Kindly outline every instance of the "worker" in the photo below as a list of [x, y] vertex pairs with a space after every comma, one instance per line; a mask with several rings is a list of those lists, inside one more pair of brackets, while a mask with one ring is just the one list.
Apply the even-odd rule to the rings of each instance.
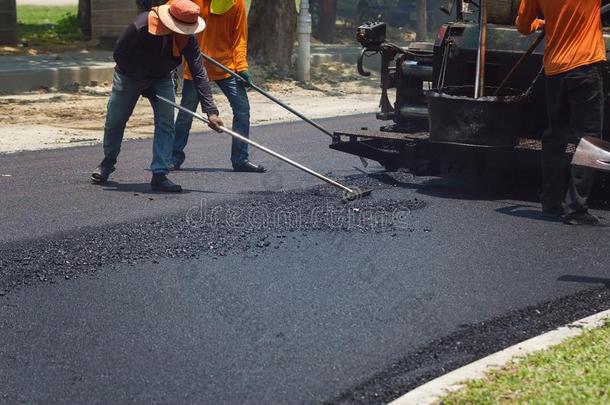
[[[247, 14], [244, 0], [192, 0], [201, 8], [201, 16], [206, 22], [208, 28], [198, 36], [199, 44], [203, 53], [207, 55], [239, 74], [248, 84], [252, 84], [252, 77], [248, 70], [247, 53]], [[246, 84], [206, 61], [206, 67], [211, 81], [215, 81], [230, 103], [233, 113], [233, 122], [232, 129], [248, 139], [250, 130], [250, 106], [247, 93]], [[184, 150], [187, 144], [193, 120], [192, 115], [179, 111], [175, 124], [176, 134], [173, 151], [173, 159], [174, 169], [179, 170], [184, 162], [186, 156]], [[265, 167], [249, 162], [248, 145], [233, 138], [231, 153], [231, 161], [234, 171], [261, 173], [265, 172]], [[191, 111], [195, 111], [197, 107], [197, 96], [189, 67], [185, 66], [181, 105]]]
[[141, 94], [148, 98], [153, 108], [155, 128], [154, 132], [151, 188], [156, 191], [167, 192], [181, 192], [182, 188], [167, 178], [174, 138], [174, 107], [156, 98], [157, 94], [174, 101], [174, 88], [170, 73], [181, 64], [184, 56], [193, 74], [195, 93], [209, 119], [211, 128], [218, 131], [223, 124], [213, 98], [206, 70], [194, 35], [205, 29], [205, 23], [199, 15], [200, 11], [197, 5], [189, 0], [175, 0], [169, 5], [154, 7], [149, 11], [140, 13], [119, 39], [114, 51], [114, 58], [116, 62], [112, 90], [108, 104], [103, 143], [104, 159], [91, 176], [92, 183], [105, 183], [114, 171], [120, 150], [126, 124]]
[[568, 164], [565, 159], [565, 151], [569, 142], [577, 142], [584, 136], [602, 137], [604, 101], [601, 68], [600, 64], [606, 61], [606, 50], [602, 31], [601, 10], [601, 0], [522, 0], [516, 22], [517, 29], [523, 34], [529, 34], [544, 28], [546, 43], [544, 57], [544, 68], [546, 79], [546, 98], [548, 114], [548, 127], [543, 136], [542, 166], [543, 170], [542, 207], [544, 216], [560, 217], [570, 225], [596, 225], [600, 220], [588, 212], [587, 202], [592, 190], [595, 172], [590, 168], [572, 166], [566, 193], [565, 178]]

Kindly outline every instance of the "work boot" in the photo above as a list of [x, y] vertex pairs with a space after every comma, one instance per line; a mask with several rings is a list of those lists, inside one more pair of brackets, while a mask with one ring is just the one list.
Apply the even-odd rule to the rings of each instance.
[[153, 191], [157, 191], [171, 193], [178, 193], [183, 191], [181, 186], [172, 182], [172, 181], [168, 179], [166, 175], [161, 173], [154, 173], [151, 182], [151, 187]]
[[593, 215], [588, 212], [580, 213], [575, 213], [564, 216], [564, 223], [570, 225], [583, 225], [592, 226], [599, 225], [600, 221], [597, 217]]
[[92, 183], [99, 184], [105, 183], [109, 178], [110, 174], [112, 174], [116, 169], [114, 165], [110, 166], [104, 165], [99, 165], [93, 172], [91, 175], [91, 179]]
[[265, 173], [267, 171], [266, 170], [262, 165], [258, 165], [254, 164], [249, 161], [246, 161], [242, 163], [237, 165], [233, 166], [234, 171], [237, 172], [261, 173]]

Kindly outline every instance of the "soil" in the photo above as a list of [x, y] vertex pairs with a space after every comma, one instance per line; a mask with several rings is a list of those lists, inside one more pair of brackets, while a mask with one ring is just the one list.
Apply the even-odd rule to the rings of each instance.
[[[64, 89], [55, 89], [18, 95], [0, 96], [0, 153], [12, 153], [21, 151], [60, 148], [100, 143], [103, 137], [103, 128], [107, 103], [111, 88], [109, 82], [93, 87], [76, 87]], [[336, 63], [313, 68], [311, 84], [304, 85], [271, 72], [253, 70], [255, 80], [277, 97], [312, 119], [375, 112], [377, 108], [379, 98], [378, 77], [364, 78], [358, 76], [354, 66]], [[252, 90], [250, 96], [252, 115], [251, 121], [253, 125], [294, 121], [297, 117]], [[153, 130], [153, 116], [148, 100], [141, 98], [128, 124], [125, 139], [151, 138]], [[228, 125], [231, 121], [231, 110], [225, 97], [214, 86], [215, 100], [221, 112], [221, 116]], [[206, 128], [204, 124], [196, 122], [193, 129], [200, 132]]]

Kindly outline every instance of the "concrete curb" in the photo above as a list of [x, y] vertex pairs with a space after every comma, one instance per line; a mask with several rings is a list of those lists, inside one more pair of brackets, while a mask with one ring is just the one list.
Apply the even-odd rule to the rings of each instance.
[[114, 63], [105, 65], [97, 66], [51, 68], [47, 68], [36, 70], [14, 71], [5, 71], [0, 74], [0, 86], [2, 92], [11, 93], [16, 93], [37, 90], [41, 88], [48, 88], [52, 87], [59, 88], [77, 83], [81, 85], [88, 85], [92, 82], [112, 82], [112, 78], [114, 73]]
[[[37, 90], [41, 88], [60, 88], [77, 83], [81, 85], [88, 85], [92, 82], [112, 82], [115, 64], [112, 58], [112, 53], [107, 51], [95, 51], [80, 55], [76, 53], [57, 54], [34, 56], [6, 56], [0, 65], [0, 92], [12, 94]], [[357, 46], [327, 45], [313, 45], [312, 50], [311, 61], [313, 65], [322, 65], [326, 63], [337, 62], [352, 64], [356, 71], [356, 64], [361, 48]], [[368, 70], [379, 71], [381, 58], [377, 55], [365, 59], [364, 65]]]
[[523, 342], [479, 360], [431, 381], [411, 391], [391, 403], [393, 405], [406, 405], [416, 404], [421, 405], [437, 403], [447, 393], [461, 390], [463, 381], [483, 378], [488, 371], [504, 366], [511, 360], [518, 359], [528, 354], [543, 350], [562, 343], [566, 339], [578, 336], [587, 330], [601, 327], [606, 319], [610, 319], [610, 309], [589, 317], [585, 318]]

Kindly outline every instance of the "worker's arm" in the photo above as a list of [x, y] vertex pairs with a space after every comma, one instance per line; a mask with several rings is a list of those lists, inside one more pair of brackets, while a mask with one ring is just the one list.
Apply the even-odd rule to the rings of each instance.
[[518, 16], [516, 20], [516, 28], [521, 34], [528, 35], [543, 28], [545, 23], [544, 20], [538, 18], [541, 13], [537, 0], [523, 0], [520, 6]]
[[244, 0], [237, 0], [235, 4], [236, 9], [235, 24], [234, 29], [235, 37], [233, 38], [232, 51], [232, 57], [236, 72], [244, 72], [248, 70], [247, 53], [247, 33], [248, 29], [247, 24], [247, 15]]
[[190, 70], [196, 88], [201, 102], [202, 109], [208, 116], [210, 120], [210, 127], [218, 131], [220, 126], [224, 124], [218, 117], [219, 112], [213, 100], [212, 92], [207, 73], [204, 65], [199, 46], [194, 36], [190, 36], [187, 43], [182, 52]]

